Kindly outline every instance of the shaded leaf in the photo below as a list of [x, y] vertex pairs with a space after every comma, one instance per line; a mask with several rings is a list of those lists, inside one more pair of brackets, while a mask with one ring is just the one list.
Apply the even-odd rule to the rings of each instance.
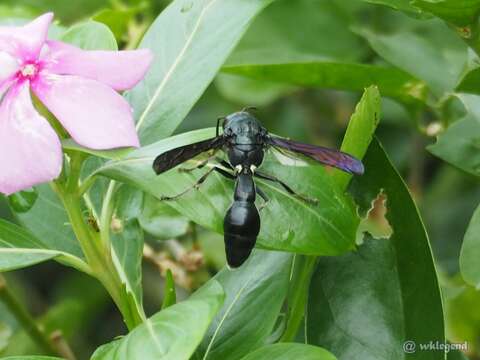
[[405, 185], [377, 141], [373, 141], [365, 157], [366, 172], [364, 176], [355, 178], [352, 183], [352, 190], [364, 214], [370, 207], [372, 201], [382, 189], [387, 197], [387, 218], [393, 230], [393, 235], [388, 239], [374, 239], [367, 237], [357, 251], [340, 257], [321, 258], [312, 282], [309, 303], [308, 329], [307, 338], [310, 343], [325, 347], [340, 359], [362, 358], [375, 359], [434, 359], [445, 358], [444, 352], [428, 351], [405, 354], [402, 347], [404, 341], [409, 340], [421, 344], [437, 341], [441, 344], [445, 342], [442, 304], [438, 282], [427, 235], [416, 207]]
[[176, 0], [162, 12], [147, 32], [140, 45], [141, 48], [149, 48], [155, 53], [154, 63], [143, 81], [126, 96], [134, 109], [137, 126], [142, 144], [149, 144], [171, 134], [184, 118], [212, 80], [218, 70], [247, 28], [252, 19], [273, 0], [255, 0], [251, 1], [235, 0], [203, 0], [187, 2], [180, 0]]
[[[267, 194], [271, 200], [261, 213], [262, 228], [256, 245], [265, 248], [320, 255], [333, 255], [341, 253], [353, 247], [358, 219], [350, 201], [336, 186], [329, 175], [321, 165], [303, 166], [290, 166], [282, 165], [271, 157], [267, 157], [262, 167], [263, 172], [274, 174], [294, 187], [296, 191], [318, 199], [319, 203], [315, 206], [298, 199], [272, 183], [261, 180], [255, 181]], [[99, 169], [99, 173], [135, 186], [159, 198], [179, 193], [193, 184], [207, 170], [203, 169], [187, 173], [173, 169], [157, 177], [152, 169], [152, 163], [156, 156], [170, 149], [212, 137], [215, 133], [215, 129], [211, 128], [186, 133], [162, 140], [156, 143], [133, 152], [122, 160], [109, 162]], [[177, 200], [167, 203], [193, 221], [216, 232], [223, 233], [223, 221], [226, 211], [232, 202], [233, 182], [213, 173], [198, 191], [192, 191]], [[206, 169], [213, 165], [207, 164]]]
[[21, 213], [29, 211], [33, 206], [38, 197], [38, 193], [35, 188], [20, 191], [8, 196], [9, 206], [16, 212]]
[[51, 250], [69, 253], [79, 258], [83, 258], [83, 254], [74, 234], [66, 212], [60, 200], [48, 184], [35, 187], [38, 197], [33, 206], [28, 212], [15, 212], [14, 207], [12, 210], [21, 224], [42, 241], [44, 247]]
[[213, 282], [194, 294], [187, 300], [167, 308], [161, 311], [136, 328], [123, 338], [101, 347], [92, 355], [92, 360], [128, 360], [132, 359], [155, 360], [188, 360], [201, 340], [210, 323], [223, 303], [224, 294], [219, 282]]
[[421, 14], [421, 10], [411, 4], [411, 0], [363, 0], [366, 2], [373, 4], [378, 4], [387, 6], [393, 8], [393, 9], [403, 11], [409, 14], [415, 15], [416, 16], [420, 16]]
[[467, 46], [442, 23], [430, 22], [424, 29], [419, 25], [411, 29], [407, 28], [397, 32], [389, 34], [378, 33], [366, 28], [360, 28], [355, 31], [364, 37], [378, 54], [387, 61], [415, 77], [426, 82], [434, 95], [438, 97], [442, 96], [444, 92], [449, 92], [457, 86], [458, 79], [464, 68], [467, 51]]
[[336, 360], [335, 356], [322, 348], [304, 344], [290, 343], [280, 343], [278, 344], [269, 345], [259, 349], [242, 358], [242, 360], [289, 360], [293, 359], [302, 360]]
[[64, 262], [76, 267], [84, 272], [87, 267], [85, 263], [80, 259], [68, 253], [55, 249], [49, 249], [46, 244], [36, 238], [26, 230], [10, 222], [0, 219], [0, 271], [2, 272], [30, 266], [56, 257], [59, 261]]
[[232, 271], [225, 268], [214, 277], [210, 282], [217, 281], [223, 286], [226, 296], [223, 306], [213, 321], [197, 351], [193, 360], [217, 360], [237, 360], [251, 351], [266, 344], [275, 324], [287, 292], [293, 255], [286, 253], [256, 250], [242, 267]]

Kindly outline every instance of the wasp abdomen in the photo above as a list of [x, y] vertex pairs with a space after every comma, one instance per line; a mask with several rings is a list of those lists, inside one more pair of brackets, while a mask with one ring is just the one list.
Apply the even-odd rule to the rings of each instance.
[[227, 212], [224, 221], [224, 238], [228, 265], [233, 268], [239, 267], [246, 261], [255, 245], [260, 229], [260, 218], [259, 213], [255, 205], [255, 186], [251, 174], [240, 174], [237, 179], [234, 197], [234, 202]]

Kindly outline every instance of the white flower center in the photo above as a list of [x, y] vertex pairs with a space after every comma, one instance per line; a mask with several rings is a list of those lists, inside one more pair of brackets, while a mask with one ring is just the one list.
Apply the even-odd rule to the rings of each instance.
[[35, 76], [37, 72], [37, 68], [36, 65], [32, 64], [28, 64], [22, 68], [21, 73], [24, 77], [31, 77]]

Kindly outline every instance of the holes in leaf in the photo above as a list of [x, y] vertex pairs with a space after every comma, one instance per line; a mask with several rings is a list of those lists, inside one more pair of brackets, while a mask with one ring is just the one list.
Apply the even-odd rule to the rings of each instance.
[[393, 234], [393, 230], [386, 216], [388, 210], [387, 203], [387, 195], [382, 189], [374, 200], [372, 200], [371, 205], [365, 217], [361, 219], [357, 234], [357, 244], [361, 244], [363, 241], [363, 233], [367, 232], [372, 235], [372, 237], [377, 239], [388, 238]]

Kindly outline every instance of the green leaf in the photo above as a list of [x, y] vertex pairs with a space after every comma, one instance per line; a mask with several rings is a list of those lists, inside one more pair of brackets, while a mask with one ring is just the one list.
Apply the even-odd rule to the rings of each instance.
[[305, 344], [289, 343], [282, 343], [280, 344], [275, 344], [266, 346], [259, 349], [242, 358], [242, 360], [290, 360], [294, 359], [301, 360], [336, 360], [336, 357], [329, 352], [321, 348]]
[[59, 198], [53, 191], [49, 185], [46, 184], [35, 187], [38, 197], [33, 206], [28, 212], [16, 212], [14, 207], [12, 210], [21, 224], [25, 227], [39, 239], [41, 240], [45, 248], [55, 251], [69, 253], [79, 258], [83, 258], [83, 254], [79, 244], [76, 239], [69, 221], [68, 216]]
[[111, 226], [113, 228], [111, 232], [112, 258], [116, 269], [122, 282], [125, 286], [127, 296], [133, 297], [133, 303], [136, 308], [135, 313], [144, 315], [142, 300], [142, 262], [144, 238], [143, 232], [137, 219], [143, 206], [143, 193], [136, 189], [123, 184], [116, 193], [114, 221]]
[[460, 27], [464, 27], [469, 25], [473, 25], [477, 23], [480, 12], [480, 0], [433, 0], [435, 1], [427, 0], [412, 0], [412, 5], [424, 11], [429, 12], [449, 23]]
[[224, 296], [222, 288], [218, 282], [212, 281], [209, 285], [194, 294], [186, 301], [176, 304], [161, 311], [136, 328], [126, 336], [112, 343], [100, 347], [92, 356], [92, 360], [129, 360], [133, 359], [152, 360], [188, 360], [200, 342], [211, 321], [222, 305]]
[[127, 97], [134, 109], [137, 126], [142, 144], [149, 144], [170, 135], [185, 117], [212, 80], [220, 67], [248, 27], [251, 20], [273, 0], [254, 0], [250, 1], [236, 0], [203, 0], [187, 2], [180, 0], [176, 0], [163, 11], [147, 32], [140, 45], [141, 48], [150, 48], [154, 53], [155, 59], [143, 82], [128, 93]]
[[387, 217], [394, 234], [388, 239], [372, 239], [368, 235], [358, 250], [340, 257], [322, 258], [312, 280], [306, 337], [308, 342], [327, 348], [340, 359], [363, 358], [371, 360], [419, 358], [434, 360], [446, 357], [443, 352], [425, 351], [410, 355], [404, 353], [402, 346], [406, 340], [413, 341], [418, 345], [436, 341], [445, 343], [442, 302], [435, 268], [427, 235], [415, 204], [404, 183], [377, 141], [373, 141], [365, 157], [366, 172], [364, 176], [353, 178], [352, 191], [364, 214], [370, 207], [372, 202], [382, 190], [387, 199]]
[[455, 350], [453, 350], [449, 352], [447, 356], [447, 360], [468, 360], [468, 359], [461, 351]]
[[176, 295], [174, 279], [172, 273], [170, 269], [167, 269], [165, 278], [164, 295], [162, 305], [162, 310], [175, 304], [176, 302]]
[[459, 78], [464, 68], [467, 51], [467, 46], [442, 23], [434, 22], [429, 22], [428, 26], [421, 24], [394, 33], [386, 34], [378, 33], [366, 28], [356, 29], [356, 32], [364, 37], [378, 54], [387, 61], [415, 77], [426, 82], [434, 95], [440, 97], [446, 92], [452, 91], [456, 86]]
[[287, 293], [293, 255], [287, 253], [256, 250], [242, 267], [233, 271], [225, 269], [218, 273], [210, 282], [217, 281], [223, 286], [226, 296], [223, 306], [213, 321], [195, 355], [194, 360], [237, 360], [251, 351], [266, 344], [275, 324]]
[[410, 0], [363, 0], [366, 2], [373, 4], [378, 4], [387, 6], [393, 8], [393, 9], [403, 11], [409, 14], [416, 15], [414, 16], [419, 16], [422, 14], [421, 10], [416, 7], [412, 5]]
[[51, 259], [56, 258], [60, 261], [71, 265], [82, 271], [88, 268], [86, 264], [80, 259], [68, 253], [57, 250], [49, 249], [44, 243], [37, 239], [28, 231], [10, 222], [0, 219], [0, 272], [8, 271], [29, 266]]
[[61, 41], [63, 41], [81, 48], [85, 50], [117, 50], [118, 48], [114, 35], [106, 25], [95, 21], [89, 21], [71, 26], [61, 37]]
[[117, 41], [120, 41], [124, 39], [128, 36], [128, 29], [129, 23], [135, 19], [135, 15], [139, 12], [140, 8], [118, 8], [114, 9], [104, 9], [100, 11], [100, 12], [93, 16], [93, 20], [97, 21], [106, 25], [107, 25], [114, 35]]
[[[361, 99], [357, 105], [348, 125], [341, 148], [342, 151], [353, 155], [359, 159], [363, 158], [374, 136], [375, 132], [380, 120], [381, 103], [381, 99], [379, 90], [375, 85], [366, 89]], [[344, 172], [336, 171], [334, 175], [336, 182], [341, 189], [346, 189], [348, 183], [352, 176]]]
[[[261, 180], [256, 181], [271, 200], [261, 212], [262, 226], [257, 243], [258, 247], [318, 255], [336, 255], [353, 248], [358, 219], [350, 201], [337, 187], [328, 173], [321, 165], [303, 166], [283, 166], [269, 155], [261, 167], [264, 172], [274, 174], [292, 186], [299, 192], [318, 199], [318, 205], [307, 204], [272, 183]], [[176, 194], [191, 186], [206, 170], [202, 169], [187, 173], [174, 169], [157, 177], [152, 169], [153, 160], [158, 155], [170, 149], [214, 136], [216, 130], [211, 128], [186, 133], [162, 140], [156, 143], [133, 152], [122, 160], [109, 162], [99, 169], [99, 173], [130, 184], [159, 198], [163, 196]], [[227, 180], [214, 172], [198, 191], [192, 191], [177, 200], [167, 203], [179, 212], [193, 221], [216, 232], [223, 233], [223, 219], [228, 208], [231, 204], [233, 191], [233, 181]], [[213, 166], [209, 163], [206, 168]]]
[[84, 147], [76, 143], [75, 143], [73, 139], [62, 139], [62, 146], [64, 150], [76, 151], [106, 159], [120, 159], [124, 157], [134, 149], [132, 148], [121, 148], [109, 150], [96, 150]]
[[478, 207], [472, 217], [464, 238], [460, 258], [460, 268], [462, 276], [465, 281], [478, 289], [480, 288], [480, 266], [479, 262], [480, 250], [480, 207]]
[[468, 112], [466, 116], [462, 119], [449, 126], [447, 130], [439, 136], [436, 143], [427, 147], [431, 153], [445, 161], [475, 176], [480, 176], [480, 96], [461, 94], [458, 96], [465, 106]]
[[222, 69], [225, 73], [240, 75], [257, 80], [268, 81], [274, 81], [286, 84], [308, 87], [355, 91], [362, 91], [370, 85], [378, 86], [382, 94], [406, 103], [424, 102], [426, 100], [427, 90], [425, 83], [416, 79], [397, 68], [363, 64], [324, 60], [305, 63], [263, 64], [228, 66]]
[[162, 202], [150, 195], [146, 195], [143, 210], [138, 218], [140, 224], [145, 231], [150, 234], [161, 240], [167, 240], [185, 235], [189, 228], [190, 223], [188, 219], [170, 206], [166, 202]]

